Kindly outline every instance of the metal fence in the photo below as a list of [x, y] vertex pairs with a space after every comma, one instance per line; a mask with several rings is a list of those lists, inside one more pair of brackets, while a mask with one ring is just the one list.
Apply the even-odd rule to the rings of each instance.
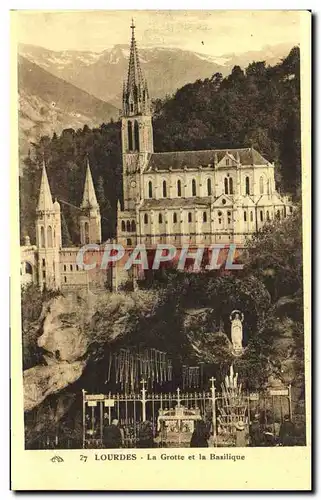
[[[147, 420], [152, 424], [154, 437], [158, 437], [159, 446], [173, 447], [178, 446], [188, 446], [195, 421], [201, 419], [205, 422], [211, 436], [210, 441], [210, 446], [218, 446], [231, 445], [235, 432], [235, 422], [241, 419], [245, 424], [249, 425], [252, 415], [259, 413], [264, 424], [271, 424], [275, 435], [277, 431], [277, 424], [282, 421], [285, 414], [292, 416], [291, 393], [291, 387], [270, 390], [263, 393], [244, 393], [235, 400], [231, 399], [227, 401], [223, 394], [216, 392], [215, 380], [212, 376], [210, 380], [210, 391], [194, 392], [182, 392], [179, 388], [173, 393], [148, 393], [145, 387], [145, 380], [141, 381], [142, 387], [140, 393], [126, 394], [89, 394], [83, 390], [83, 448], [95, 448], [103, 447], [103, 439], [104, 427], [110, 424], [113, 419], [117, 419], [123, 434], [123, 446], [128, 448], [137, 447], [140, 429], [143, 422]], [[160, 424], [162, 420], [166, 420], [168, 432], [163, 433]]]

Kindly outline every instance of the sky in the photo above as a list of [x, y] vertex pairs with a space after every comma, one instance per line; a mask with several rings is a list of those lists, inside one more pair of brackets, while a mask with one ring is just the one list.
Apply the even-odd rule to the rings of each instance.
[[156, 46], [173, 47], [216, 56], [232, 53], [241, 53], [254, 50], [260, 50], [267, 45], [276, 45], [284, 43], [298, 44], [300, 40], [300, 11], [154, 11], [78, 11], [15, 11], [18, 42], [40, 46], [53, 50], [87, 50], [100, 52], [117, 44], [128, 44], [130, 37], [130, 23], [133, 16], [136, 27], [136, 40], [140, 47], [151, 47]]

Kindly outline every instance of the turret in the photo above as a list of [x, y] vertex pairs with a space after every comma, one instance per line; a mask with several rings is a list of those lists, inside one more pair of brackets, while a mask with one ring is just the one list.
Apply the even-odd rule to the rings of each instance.
[[90, 243], [101, 243], [101, 218], [99, 205], [97, 201], [95, 190], [92, 177], [88, 157], [87, 160], [86, 176], [85, 181], [82, 202], [80, 208], [83, 210], [79, 220], [80, 224], [80, 236], [81, 244], [84, 245]]

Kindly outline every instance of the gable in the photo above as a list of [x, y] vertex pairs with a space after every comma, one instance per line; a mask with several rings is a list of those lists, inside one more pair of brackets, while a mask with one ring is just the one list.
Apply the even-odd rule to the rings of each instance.
[[212, 207], [215, 208], [221, 208], [232, 207], [233, 205], [233, 201], [230, 197], [230, 196], [223, 194], [224, 195], [220, 195], [212, 204]]

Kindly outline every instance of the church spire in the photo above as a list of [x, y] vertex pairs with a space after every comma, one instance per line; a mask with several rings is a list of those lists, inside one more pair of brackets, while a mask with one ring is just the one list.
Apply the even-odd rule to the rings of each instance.
[[51, 193], [47, 175], [45, 164], [45, 160], [43, 159], [42, 175], [41, 179], [40, 190], [37, 208], [38, 211], [42, 211], [53, 210], [53, 205]]
[[81, 204], [81, 208], [99, 208], [99, 207], [96, 196], [92, 177], [88, 157], [87, 158], [87, 166], [85, 182], [82, 202]]
[[150, 106], [149, 95], [146, 80], [144, 79], [139, 60], [135, 37], [135, 28], [134, 21], [133, 19], [130, 27], [132, 31], [127, 81], [124, 86], [123, 93], [123, 112], [125, 116], [131, 116], [145, 114], [150, 114]]

